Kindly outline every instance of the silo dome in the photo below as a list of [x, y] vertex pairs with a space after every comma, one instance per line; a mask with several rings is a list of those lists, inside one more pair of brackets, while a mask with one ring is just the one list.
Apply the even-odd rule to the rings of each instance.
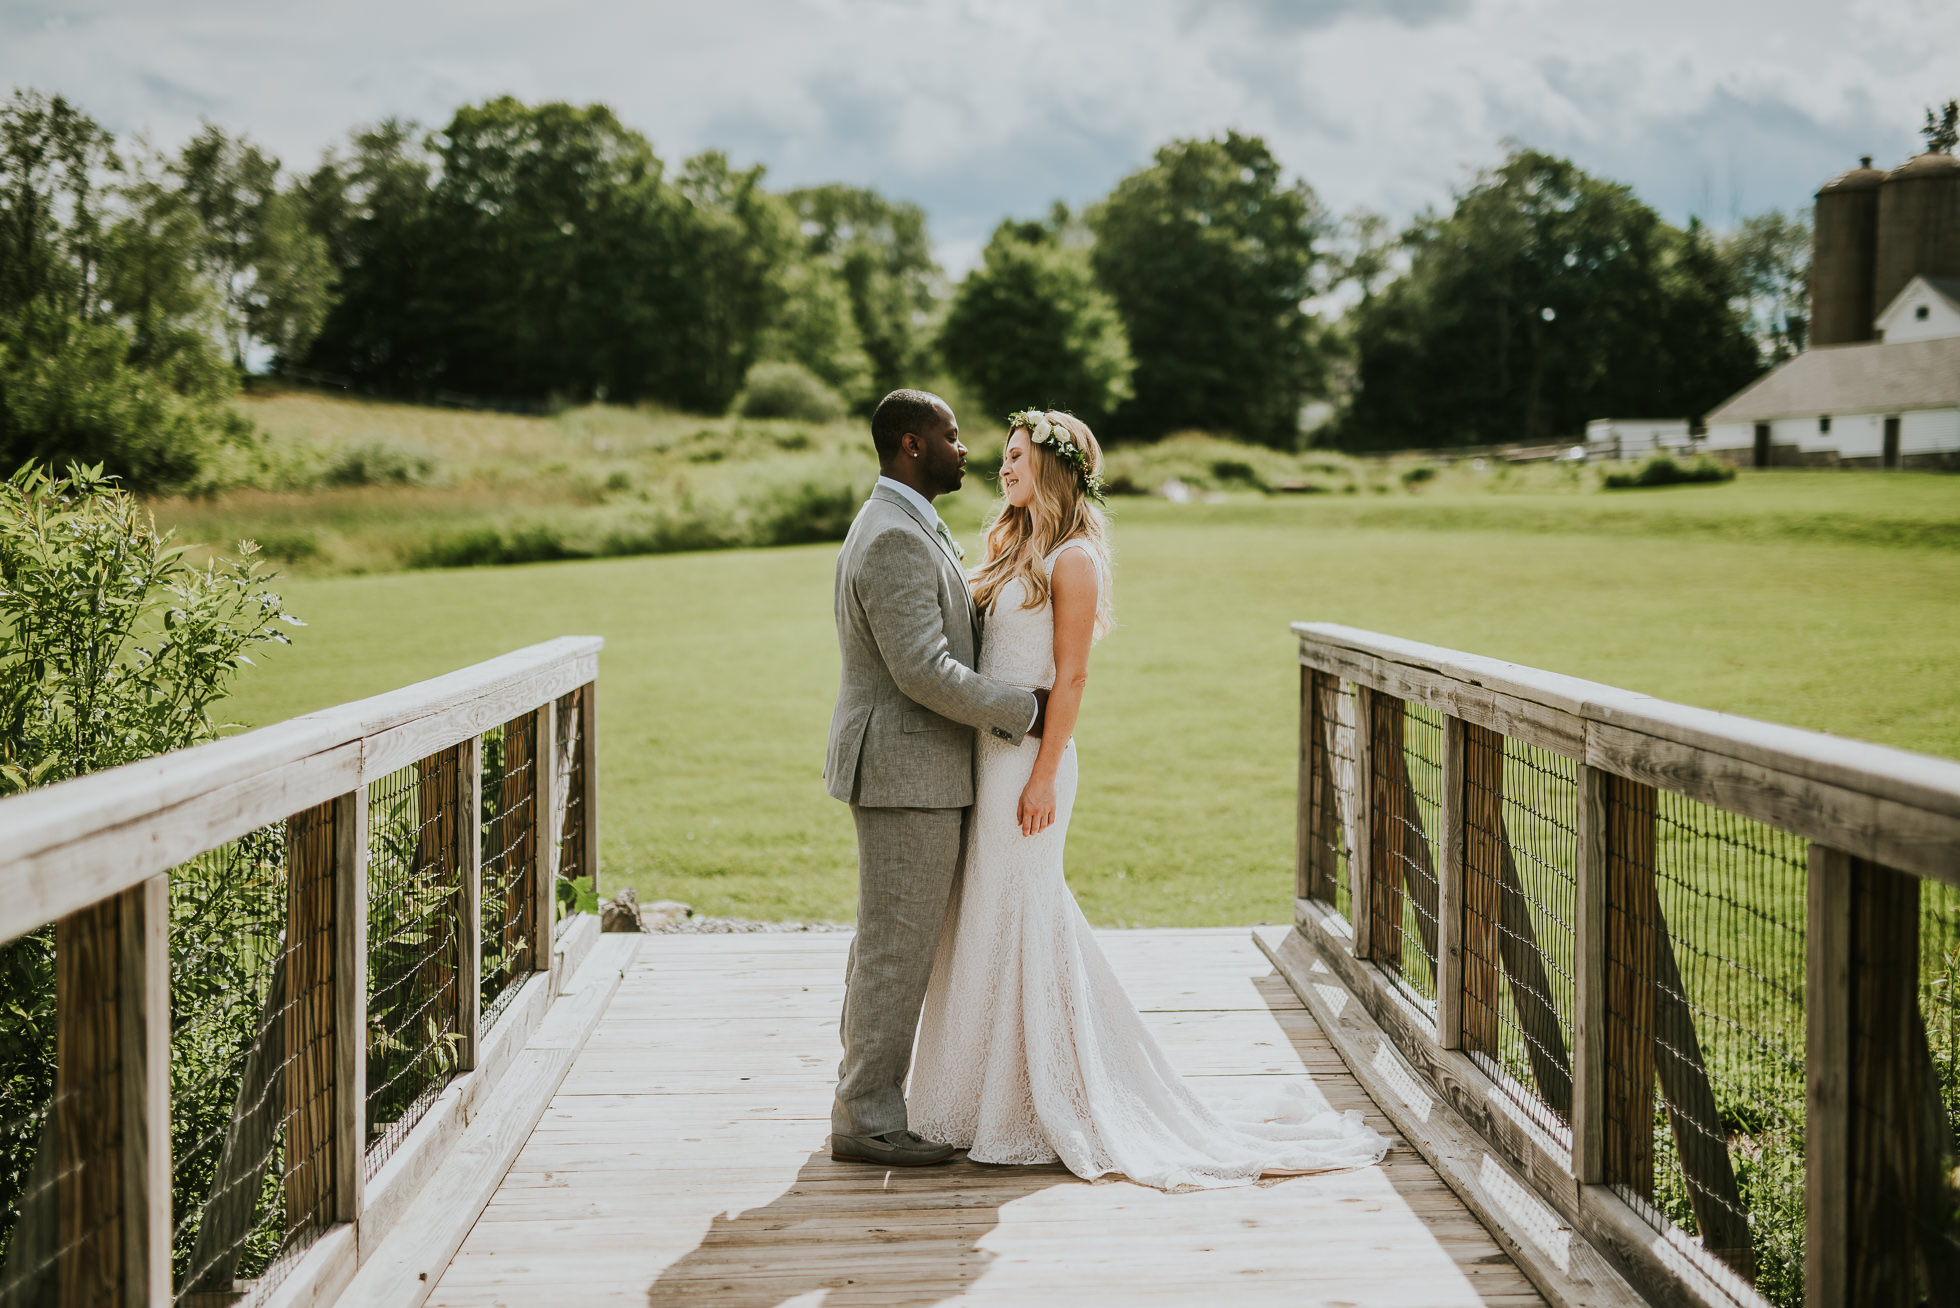
[[1864, 156], [1859, 166], [1829, 180], [1816, 194], [1813, 229], [1810, 345], [1830, 345], [1872, 340], [1875, 334], [1873, 305], [1877, 258], [1879, 195], [1888, 174], [1871, 166], [1871, 156]]
[[1873, 315], [1883, 310], [1914, 276], [1960, 278], [1960, 157], [1930, 151], [1915, 157], [1888, 174], [1880, 190], [1878, 210], [1878, 260], [1872, 307]]

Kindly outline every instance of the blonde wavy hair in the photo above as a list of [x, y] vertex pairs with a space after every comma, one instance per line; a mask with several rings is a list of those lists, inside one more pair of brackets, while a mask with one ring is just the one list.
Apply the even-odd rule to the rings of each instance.
[[1099, 640], [1114, 626], [1111, 592], [1112, 566], [1105, 515], [1087, 493], [1086, 475], [1101, 474], [1104, 456], [1090, 428], [1070, 413], [1046, 411], [1047, 420], [1065, 428], [1088, 457], [1082, 475], [1045, 445], [1035, 444], [1026, 426], [1017, 426], [1007, 434], [1010, 444], [1015, 432], [1028, 432], [1033, 502], [1029, 509], [1003, 502], [985, 534], [985, 560], [969, 574], [974, 600], [983, 613], [990, 611], [1009, 579], [1020, 577], [1024, 587], [1023, 609], [1037, 609], [1050, 601], [1050, 579], [1044, 563], [1048, 555], [1067, 540], [1085, 540], [1097, 563], [1099, 575], [1095, 638]]

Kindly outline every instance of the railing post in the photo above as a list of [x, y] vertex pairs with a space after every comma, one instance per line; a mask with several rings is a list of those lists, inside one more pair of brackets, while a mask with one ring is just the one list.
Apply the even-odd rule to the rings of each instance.
[[54, 1102], [57, 1303], [62, 1306], [167, 1303], [170, 1293], [170, 1215], [168, 883], [167, 873], [60, 919], [56, 928], [56, 1081]]
[[601, 873], [599, 795], [599, 765], [597, 705], [597, 676], [581, 688], [579, 699], [581, 717], [580, 740], [582, 788], [581, 799], [582, 843], [585, 872], [595, 893], [600, 891]]
[[1656, 872], [1657, 814], [1655, 788], [1612, 775], [1606, 781], [1604, 1049], [1602, 1160], [1604, 1181], [1624, 1185], [1650, 1203], [1654, 1192], [1654, 1099], [1656, 1084], [1655, 956], [1660, 921]]
[[1378, 961], [1392, 961], [1399, 972], [1402, 962], [1401, 932], [1404, 916], [1404, 868], [1401, 852], [1408, 819], [1409, 788], [1402, 783], [1405, 769], [1405, 704], [1395, 696], [1379, 692], [1371, 695], [1371, 718], [1367, 726], [1374, 738], [1370, 756], [1371, 781], [1369, 816], [1371, 904], [1370, 917], [1370, 957]]
[[560, 830], [554, 800], [557, 790], [557, 701], [549, 699], [534, 712], [531, 862], [528, 868], [531, 908], [529, 918], [532, 969], [548, 974], [547, 989], [555, 993], [558, 978], [550, 976], [554, 969], [555, 888]]
[[335, 813], [331, 897], [333, 1095], [330, 1150], [335, 1222], [359, 1222], [363, 1210], [366, 1137], [367, 921], [368, 899], [368, 787], [362, 785], [332, 802]]
[[1919, 950], [1918, 878], [1813, 843], [1810, 858], [1806, 1017], [1806, 1304], [1813, 1308], [1890, 1308], [1918, 1303], [1915, 1207], [1924, 1176], [1920, 1131], [1926, 1072], [1917, 1002]]
[[1606, 1179], [1604, 1167], [1606, 988], [1608, 774], [1583, 764], [1578, 768], [1577, 861], [1575, 872], [1575, 949], [1574, 1092], [1571, 1157], [1573, 1177], [1581, 1184], [1600, 1184]]
[[1464, 786], [1466, 724], [1456, 716], [1443, 717], [1440, 809], [1441, 861], [1438, 878], [1437, 941], [1436, 959], [1437, 1041], [1443, 1049], [1459, 1049], [1462, 1045], [1464, 984], [1465, 868]]
[[1314, 749], [1316, 709], [1316, 678], [1314, 670], [1302, 663], [1299, 667], [1299, 712], [1297, 768], [1295, 877], [1295, 898], [1300, 899], [1320, 898], [1322, 860], [1316, 847], [1314, 815], [1316, 792], [1315, 784]]
[[481, 814], [482, 758], [481, 737], [472, 736], [459, 745], [457, 788], [457, 858], [460, 879], [458, 972], [456, 990], [457, 1071], [470, 1071], [477, 1066], [480, 1027], [482, 902], [482, 833]]
[[1504, 737], [1485, 726], [1464, 724], [1463, 784], [1460, 799], [1463, 817], [1463, 989], [1459, 1047], [1492, 1057], [1498, 1053], [1502, 891], [1502, 822]]
[[1357, 958], [1373, 958], [1373, 863], [1376, 856], [1373, 840], [1375, 800], [1374, 765], [1374, 701], [1376, 693], [1371, 688], [1357, 684], [1355, 690], [1356, 729], [1355, 734], [1355, 815], [1353, 847], [1349, 856], [1351, 913], [1353, 932], [1353, 948]]
[[341, 803], [332, 801], [287, 819], [287, 897], [285, 990], [281, 1020], [284, 1057], [280, 1076], [286, 1123], [284, 1198], [287, 1230], [296, 1231], [315, 1221], [331, 1221], [336, 1202], [334, 1085], [337, 1058], [334, 992], [337, 923], [335, 908]]

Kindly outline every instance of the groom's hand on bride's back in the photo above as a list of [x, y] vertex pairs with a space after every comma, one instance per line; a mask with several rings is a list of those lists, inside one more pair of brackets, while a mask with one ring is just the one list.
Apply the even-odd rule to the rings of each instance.
[[1034, 688], [1033, 693], [1036, 699], [1037, 706], [1034, 719], [1027, 732], [1027, 736], [1038, 739], [1043, 735], [1050, 691], [1046, 688]]

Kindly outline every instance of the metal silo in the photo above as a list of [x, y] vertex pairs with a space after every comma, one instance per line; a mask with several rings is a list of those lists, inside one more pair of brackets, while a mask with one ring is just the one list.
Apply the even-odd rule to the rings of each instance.
[[1871, 167], [1871, 156], [1864, 156], [1859, 166], [1829, 181], [1816, 194], [1811, 272], [1811, 323], [1808, 343], [1819, 346], [1872, 340], [1875, 334], [1873, 301], [1878, 251], [1880, 193], [1888, 174]]
[[1878, 261], [1871, 310], [1874, 315], [1883, 310], [1913, 276], [1960, 277], [1960, 159], [1940, 152], [1918, 155], [1888, 174], [1880, 191], [1878, 210]]

